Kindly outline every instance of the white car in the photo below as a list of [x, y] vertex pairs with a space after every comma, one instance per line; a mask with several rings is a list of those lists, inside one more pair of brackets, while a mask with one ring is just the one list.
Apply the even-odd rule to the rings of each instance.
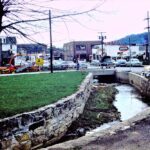
[[115, 64], [117, 65], [115, 66], [122, 67], [126, 66], [127, 61], [124, 59], [118, 59]]
[[100, 61], [98, 60], [92, 60], [90, 64], [94, 66], [100, 66]]
[[88, 68], [88, 64], [84, 61], [79, 61], [79, 68], [82, 69], [87, 69]]
[[48, 60], [44, 60], [43, 67], [42, 65], [42, 70], [49, 70], [50, 68], [50, 61]]
[[77, 64], [72, 61], [66, 61], [68, 65], [69, 70], [70, 69], [72, 69], [76, 68], [77, 65], [75, 65]]
[[130, 59], [130, 60], [126, 62], [126, 66], [135, 66], [133, 67], [138, 66], [142, 66], [142, 62], [140, 62], [137, 58], [134, 58]]
[[68, 67], [68, 65], [66, 61], [60, 60], [54, 60], [53, 63], [53, 69], [56, 70], [66, 70]]

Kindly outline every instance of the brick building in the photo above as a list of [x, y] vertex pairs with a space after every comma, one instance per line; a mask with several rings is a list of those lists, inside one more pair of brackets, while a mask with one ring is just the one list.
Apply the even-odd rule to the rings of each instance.
[[101, 41], [72, 41], [74, 42], [65, 43], [63, 47], [64, 51], [64, 59], [67, 60], [74, 60], [78, 58], [81, 60], [85, 60], [89, 61], [91, 59], [92, 53], [92, 48], [97, 45], [100, 45], [101, 43]]

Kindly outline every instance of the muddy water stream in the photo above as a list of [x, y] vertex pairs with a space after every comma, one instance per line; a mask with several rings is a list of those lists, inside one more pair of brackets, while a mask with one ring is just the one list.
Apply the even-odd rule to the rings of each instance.
[[[128, 119], [136, 115], [141, 112], [148, 107], [149, 107], [148, 104], [147, 104], [142, 101], [142, 97], [138, 91], [133, 87], [129, 85], [123, 84], [119, 85], [117, 85], [116, 88], [118, 91], [118, 92], [115, 97], [114, 105], [118, 110], [119, 111], [121, 116], [120, 120], [123, 121]], [[95, 129], [86, 133], [86, 134], [90, 134], [94, 132], [109, 128], [111, 126], [116, 123], [120, 122], [119, 119], [118, 121], [114, 121], [112, 122], [106, 123]]]
[[144, 103], [142, 100], [142, 98], [139, 92], [137, 92], [135, 88], [129, 85], [118, 85], [120, 86], [116, 86], [116, 87], [119, 92], [116, 96], [116, 102], [115, 100], [114, 104], [118, 110], [121, 114], [121, 120], [123, 121], [128, 119], [134, 116], [145, 109], [146, 108], [148, 107], [148, 104]]

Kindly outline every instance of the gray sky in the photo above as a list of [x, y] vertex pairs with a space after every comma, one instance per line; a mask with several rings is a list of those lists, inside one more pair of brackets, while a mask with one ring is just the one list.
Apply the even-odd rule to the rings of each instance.
[[[53, 20], [52, 28], [53, 30], [52, 34], [53, 38], [53, 44], [59, 47], [62, 47], [64, 43], [77, 40], [97, 40], [98, 38], [99, 32], [106, 32], [105, 34], [107, 37], [107, 41], [115, 40], [125, 36], [131, 34], [141, 33], [147, 31], [144, 29], [147, 25], [147, 22], [143, 20], [145, 19], [148, 11], [150, 11], [150, 0], [54, 0], [49, 3], [52, 8], [52, 16], [59, 14], [59, 10], [67, 10], [71, 12], [72, 10], [77, 11], [82, 11], [90, 9], [96, 6], [99, 6], [98, 11], [78, 16], [71, 17], [57, 20]], [[49, 34], [48, 29], [44, 31], [41, 31], [41, 33], [33, 37], [40, 42], [47, 44], [49, 43]], [[45, 3], [40, 0], [35, 1], [46, 7]], [[44, 24], [48, 28], [48, 22]], [[20, 44], [23, 42], [19, 40]]]

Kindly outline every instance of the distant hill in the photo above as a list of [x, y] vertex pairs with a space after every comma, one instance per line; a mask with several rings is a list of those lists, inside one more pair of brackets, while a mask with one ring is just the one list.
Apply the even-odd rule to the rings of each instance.
[[130, 44], [138, 44], [136, 45], [141, 44], [139, 45], [144, 44], [146, 44], [148, 40], [148, 33], [146, 32], [139, 34], [132, 34], [125, 37], [112, 42], [115, 44], [128, 45], [129, 43], [129, 38], [130, 40]]

